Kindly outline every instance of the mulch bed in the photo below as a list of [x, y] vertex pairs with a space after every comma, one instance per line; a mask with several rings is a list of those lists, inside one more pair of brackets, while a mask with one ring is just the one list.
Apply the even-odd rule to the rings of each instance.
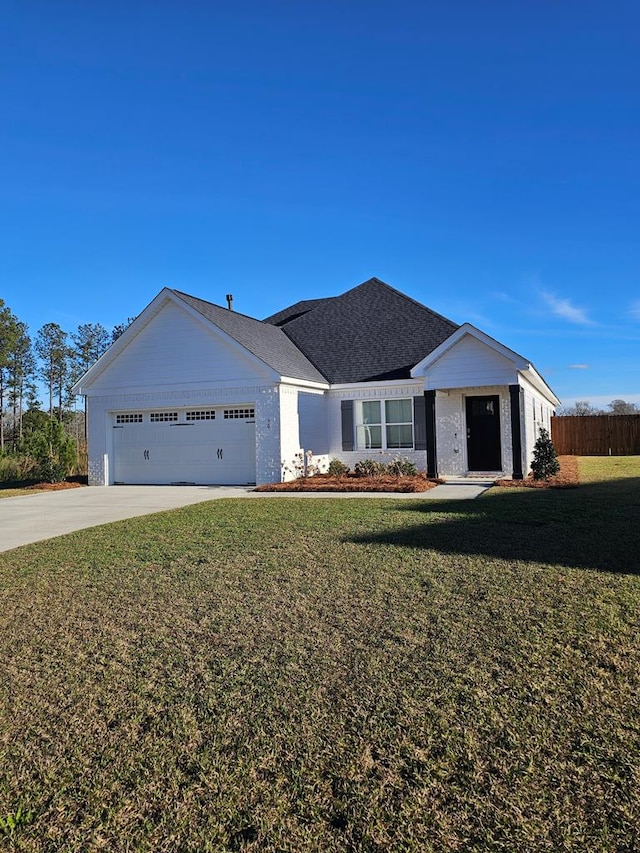
[[534, 480], [531, 474], [526, 479], [518, 480], [514, 480], [508, 479], [496, 481], [494, 485], [498, 487], [515, 488], [536, 488], [540, 489], [549, 488], [563, 489], [570, 488], [575, 488], [579, 485], [578, 464], [577, 456], [559, 456], [560, 468], [559, 474], [546, 480]]
[[331, 477], [327, 475], [316, 475], [283, 483], [264, 484], [257, 487], [254, 491], [261, 492], [371, 492], [416, 493], [426, 491], [438, 485], [442, 481], [429, 479], [423, 473], [413, 476], [384, 476], [372, 478], [351, 476], [339, 477]]
[[60, 482], [58, 483], [43, 483], [33, 484], [25, 487], [26, 489], [40, 491], [44, 490], [49, 491], [54, 491], [70, 489], [83, 487], [85, 484], [78, 482]]
[[[386, 476], [370, 478], [350, 476], [340, 477], [331, 477], [327, 475], [316, 475], [287, 482], [266, 484], [256, 487], [256, 492], [370, 492], [415, 493], [427, 491], [444, 481], [429, 479], [423, 473], [413, 476], [390, 477]], [[559, 489], [576, 488], [579, 484], [577, 456], [560, 456], [559, 460], [561, 468], [560, 473], [546, 481], [533, 479], [532, 475], [522, 480], [505, 479], [496, 481], [495, 486], [509, 488], [534, 488], [539, 489], [552, 488]]]

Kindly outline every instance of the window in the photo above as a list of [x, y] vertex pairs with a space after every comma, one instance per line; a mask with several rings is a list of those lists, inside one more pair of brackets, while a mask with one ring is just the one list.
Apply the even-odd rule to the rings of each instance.
[[402, 400], [385, 400], [386, 441], [388, 449], [413, 448], [413, 423], [412, 402], [410, 398]]
[[224, 409], [224, 419], [253, 419], [255, 416], [255, 412], [254, 408], [238, 408], [234, 409]]
[[364, 401], [356, 405], [356, 437], [358, 450], [369, 449], [413, 449], [413, 412], [411, 399], [399, 399], [382, 401]]
[[152, 423], [163, 422], [174, 422], [178, 420], [178, 412], [152, 412], [150, 415], [150, 420]]
[[142, 423], [143, 419], [142, 413], [128, 413], [124, 414], [116, 414], [116, 424]]
[[186, 412], [186, 421], [214, 420], [216, 415], [215, 414], [215, 410], [190, 410]]

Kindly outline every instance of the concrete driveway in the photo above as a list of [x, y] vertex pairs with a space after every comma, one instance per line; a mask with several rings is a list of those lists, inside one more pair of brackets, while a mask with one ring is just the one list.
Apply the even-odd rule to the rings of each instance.
[[60, 491], [53, 491], [0, 500], [0, 552], [78, 530], [123, 519], [177, 508], [217, 498], [246, 496], [250, 489], [237, 487], [207, 486], [119, 486], [107, 487], [78, 488]]
[[490, 487], [491, 482], [472, 482], [456, 481], [450, 482], [423, 493], [340, 493], [310, 492], [306, 493], [254, 492], [253, 487], [213, 486], [122, 486], [79, 488], [0, 499], [0, 552], [82, 529], [124, 519], [182, 507], [192, 504], [222, 498], [287, 498], [291, 499], [338, 498], [388, 498], [404, 500], [438, 500], [473, 499]]

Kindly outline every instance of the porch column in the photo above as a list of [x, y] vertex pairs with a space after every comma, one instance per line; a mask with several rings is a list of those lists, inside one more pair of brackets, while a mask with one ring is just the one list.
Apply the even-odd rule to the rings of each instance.
[[436, 390], [429, 390], [424, 392], [425, 404], [426, 426], [427, 475], [429, 477], [437, 478], [437, 458], [436, 435]]
[[523, 480], [522, 451], [521, 418], [521, 399], [523, 391], [520, 385], [516, 384], [514, 385], [509, 385], [511, 418], [512, 460], [512, 464], [513, 470], [512, 475], [514, 480]]

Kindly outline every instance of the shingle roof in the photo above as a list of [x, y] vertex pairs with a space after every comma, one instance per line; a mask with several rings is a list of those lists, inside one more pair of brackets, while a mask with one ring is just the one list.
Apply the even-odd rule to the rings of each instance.
[[213, 304], [173, 289], [173, 293], [281, 375], [316, 382], [326, 383], [324, 376], [314, 367], [300, 350], [282, 330], [275, 326]]
[[312, 300], [304, 300], [296, 303], [267, 318], [263, 321], [277, 326], [281, 326], [302, 315], [318, 307], [335, 299], [335, 297], [329, 297]]
[[331, 384], [409, 378], [410, 370], [456, 330], [457, 325], [376, 278], [371, 279], [337, 297], [300, 302], [266, 319], [264, 324], [276, 324]]
[[409, 378], [410, 370], [452, 334], [459, 327], [450, 321], [376, 278], [373, 278], [337, 297], [301, 301], [261, 321], [197, 298], [176, 290], [172, 292], [281, 375], [330, 384]]

